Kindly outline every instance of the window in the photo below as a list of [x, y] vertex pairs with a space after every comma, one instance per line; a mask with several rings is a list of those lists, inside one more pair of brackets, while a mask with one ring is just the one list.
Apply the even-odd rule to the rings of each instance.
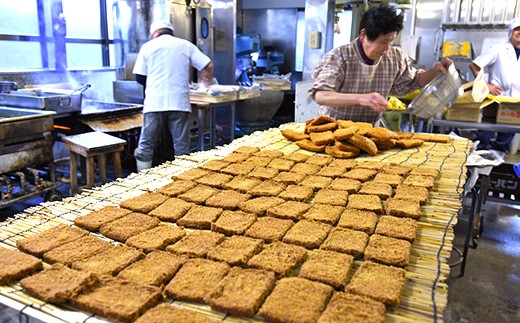
[[112, 13], [112, 2], [105, 0], [16, 0], [0, 0], [0, 52], [0, 70], [27, 69], [48, 69], [93, 68], [115, 66], [113, 49], [114, 49]]

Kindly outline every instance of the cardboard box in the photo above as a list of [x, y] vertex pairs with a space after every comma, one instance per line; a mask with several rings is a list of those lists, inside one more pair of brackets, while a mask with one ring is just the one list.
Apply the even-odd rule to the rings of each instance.
[[520, 125], [520, 102], [501, 102], [499, 104], [496, 121], [498, 123], [507, 124]]
[[493, 103], [493, 101], [489, 99], [485, 99], [481, 102], [476, 102], [473, 97], [469, 87], [466, 85], [465, 91], [446, 112], [445, 117], [446, 120], [459, 121], [478, 122], [482, 122], [483, 109], [487, 107]]

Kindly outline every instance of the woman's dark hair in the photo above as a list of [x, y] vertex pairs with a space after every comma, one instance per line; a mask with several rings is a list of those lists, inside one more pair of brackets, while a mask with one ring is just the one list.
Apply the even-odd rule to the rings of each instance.
[[404, 17], [402, 12], [398, 15], [395, 8], [391, 7], [387, 4], [382, 4], [376, 7], [373, 7], [364, 12], [360, 22], [360, 30], [364, 28], [368, 39], [372, 41], [379, 37], [379, 36], [393, 32], [400, 32], [403, 28], [403, 23]]

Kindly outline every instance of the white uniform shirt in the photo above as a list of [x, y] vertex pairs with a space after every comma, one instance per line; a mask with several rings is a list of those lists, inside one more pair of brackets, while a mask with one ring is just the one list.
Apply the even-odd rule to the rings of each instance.
[[162, 35], [145, 43], [139, 52], [133, 71], [133, 73], [147, 76], [143, 113], [149, 112], [166, 111], [182, 111], [191, 112], [191, 106], [189, 100], [190, 67], [193, 67], [199, 71], [206, 67], [210, 62], [210, 58], [205, 55], [193, 44], [186, 40], [168, 35]]
[[510, 41], [493, 46], [486, 52], [476, 58], [473, 62], [482, 69], [488, 76], [487, 81], [491, 84], [499, 86], [503, 89], [502, 96], [515, 97], [520, 98], [520, 60], [517, 59], [515, 50]]

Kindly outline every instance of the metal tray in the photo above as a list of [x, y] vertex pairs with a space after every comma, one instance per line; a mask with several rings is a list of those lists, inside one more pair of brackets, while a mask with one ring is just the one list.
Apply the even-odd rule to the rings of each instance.
[[447, 73], [441, 73], [425, 86], [423, 90], [412, 100], [407, 109], [411, 114], [419, 118], [425, 119], [436, 118], [442, 115], [455, 101], [459, 96], [463, 94], [462, 83], [459, 73], [456, 70], [453, 64], [449, 66]]

